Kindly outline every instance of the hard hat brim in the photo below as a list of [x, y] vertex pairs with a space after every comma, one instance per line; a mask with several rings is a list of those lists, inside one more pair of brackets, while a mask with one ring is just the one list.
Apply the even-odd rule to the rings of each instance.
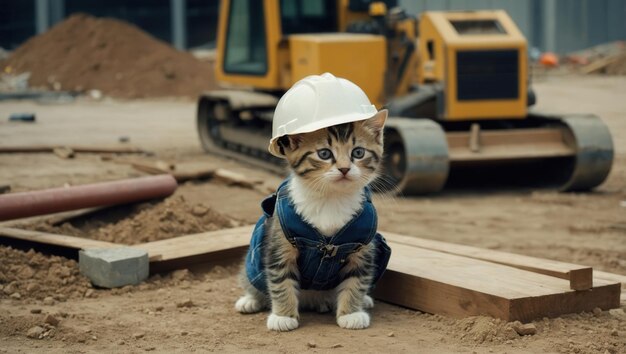
[[313, 132], [325, 128], [332, 126], [351, 122], [355, 122], [370, 119], [382, 112], [386, 115], [388, 110], [384, 109], [373, 114], [369, 113], [353, 113], [334, 117], [313, 122], [303, 126], [288, 134], [277, 136], [271, 139], [269, 144], [268, 151], [273, 155], [280, 158], [286, 157], [281, 153], [277, 142], [280, 137], [287, 135], [293, 135]]

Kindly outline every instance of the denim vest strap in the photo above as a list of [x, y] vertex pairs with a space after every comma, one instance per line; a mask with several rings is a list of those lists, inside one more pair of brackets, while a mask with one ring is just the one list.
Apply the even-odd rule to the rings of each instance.
[[279, 218], [280, 223], [283, 231], [288, 240], [293, 244], [298, 244], [297, 239], [305, 239], [311, 242], [315, 242], [319, 243], [320, 247], [341, 247], [342, 245], [367, 244], [375, 237], [377, 228], [377, 213], [371, 201], [371, 192], [369, 188], [365, 188], [363, 206], [351, 220], [332, 237], [326, 237], [320, 233], [317, 229], [308, 223], [296, 212], [296, 208], [288, 194], [287, 181], [285, 181], [278, 190], [275, 205], [275, 212]]

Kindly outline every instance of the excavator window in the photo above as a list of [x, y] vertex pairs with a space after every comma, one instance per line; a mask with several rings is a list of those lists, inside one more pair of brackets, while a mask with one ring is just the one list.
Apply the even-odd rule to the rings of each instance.
[[459, 35], [464, 35], [491, 34], [506, 34], [505, 30], [497, 20], [452, 20], [451, 23]]
[[398, 6], [397, 3], [399, 2], [396, 0], [381, 0], [383, 1], [377, 0], [349, 0], [349, 10], [355, 12], [368, 12], [370, 7], [371, 3], [375, 1], [378, 2], [382, 2], [386, 4], [387, 9], [391, 9]]
[[285, 35], [300, 33], [313, 33], [338, 32], [337, 17], [337, 7], [336, 0], [281, 0], [280, 4], [282, 32]]
[[426, 43], [427, 47], [428, 55], [429, 60], [435, 60], [436, 58], [435, 59], [434, 41], [432, 40], [428, 40]]
[[224, 62], [224, 71], [233, 74], [264, 75], [268, 70], [267, 59], [266, 36], [264, 10], [262, 1], [252, 0], [232, 0], [230, 6], [226, 37], [226, 44]]

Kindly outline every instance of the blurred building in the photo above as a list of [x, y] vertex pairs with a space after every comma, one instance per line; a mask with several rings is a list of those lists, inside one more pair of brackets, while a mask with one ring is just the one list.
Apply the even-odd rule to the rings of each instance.
[[[171, 43], [179, 49], [215, 47], [217, 17], [219, 0], [3, 0], [0, 9], [0, 48], [13, 49], [35, 34], [41, 33], [73, 13], [82, 12], [98, 16], [115, 17], [132, 23], [160, 39]], [[527, 37], [531, 45], [544, 50], [564, 53], [609, 41], [626, 39], [626, 1], [622, 0], [399, 0], [400, 5], [411, 15], [426, 10], [458, 10], [503, 9], [510, 14]]]

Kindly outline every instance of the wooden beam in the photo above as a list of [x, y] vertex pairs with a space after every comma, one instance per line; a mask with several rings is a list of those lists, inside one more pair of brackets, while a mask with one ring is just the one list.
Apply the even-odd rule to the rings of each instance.
[[150, 272], [158, 272], [189, 267], [197, 264], [213, 262], [229, 259], [240, 258], [248, 248], [253, 228], [253, 225], [235, 228], [184, 236], [163, 240], [145, 243], [140, 245], [133, 246], [147, 251], [149, 255], [159, 255], [150, 264]]
[[217, 168], [209, 167], [180, 170], [175, 164], [166, 162], [161, 160], [141, 160], [137, 159], [117, 158], [110, 156], [101, 156], [102, 161], [108, 161], [119, 164], [124, 164], [129, 165], [135, 169], [142, 172], [154, 175], [163, 174], [171, 174], [180, 183], [193, 180], [209, 179], [214, 177]]
[[56, 149], [61, 147], [69, 149], [77, 153], [144, 153], [145, 151], [139, 148], [131, 146], [78, 146], [56, 145], [36, 145], [34, 146], [0, 146], [0, 153], [35, 153], [52, 152]]
[[524, 322], [543, 317], [553, 317], [568, 313], [591, 311], [596, 307], [607, 309], [620, 307], [620, 284], [598, 280], [594, 289], [582, 291], [569, 290], [569, 282], [562, 279], [489, 262], [390, 242], [393, 251], [388, 270], [376, 286], [375, 295], [378, 299], [422, 311], [456, 317], [487, 315], [509, 321], [519, 320]]
[[213, 178], [221, 181], [228, 185], [233, 185], [251, 189], [254, 189], [254, 186], [263, 183], [263, 180], [250, 178], [240, 173], [220, 168], [215, 170]]
[[623, 275], [605, 272], [598, 271], [594, 271], [594, 278], [602, 279], [603, 280], [607, 281], [618, 282], [622, 284], [624, 286], [626, 286], [626, 275]]
[[77, 250], [89, 248], [104, 248], [119, 247], [123, 245], [104, 241], [94, 240], [86, 238], [54, 234], [50, 233], [35, 231], [12, 228], [4, 227], [0, 227], [0, 236], [1, 236], [38, 244], [58, 246]]
[[67, 147], [58, 147], [53, 150], [54, 154], [63, 159], [66, 159], [75, 158], [75, 151]]
[[[150, 258], [150, 269], [152, 273], [184, 268], [201, 263], [207, 263], [241, 256], [249, 246], [253, 226], [235, 228], [177, 237], [169, 239], [129, 246], [147, 251]], [[72, 236], [61, 235], [43, 232], [3, 227], [0, 227], [0, 241], [19, 241], [20, 245], [28, 247], [34, 247], [49, 253], [59, 253], [63, 255], [70, 255], [73, 259], [78, 250], [92, 248], [106, 248], [121, 247], [126, 245]], [[0, 242], [10, 244], [12, 242]]]
[[176, 171], [173, 175], [177, 181], [177, 182], [182, 183], [188, 181], [198, 180], [209, 179], [213, 177], [215, 173], [215, 168], [205, 168], [203, 169], [188, 170]]
[[473, 258], [510, 266], [521, 269], [569, 280], [570, 288], [576, 290], [586, 290], [592, 288], [593, 284], [593, 272], [592, 267], [573, 264], [504, 252], [451, 243], [408, 236], [385, 232], [382, 232], [386, 239], [393, 242], [451, 254]]

